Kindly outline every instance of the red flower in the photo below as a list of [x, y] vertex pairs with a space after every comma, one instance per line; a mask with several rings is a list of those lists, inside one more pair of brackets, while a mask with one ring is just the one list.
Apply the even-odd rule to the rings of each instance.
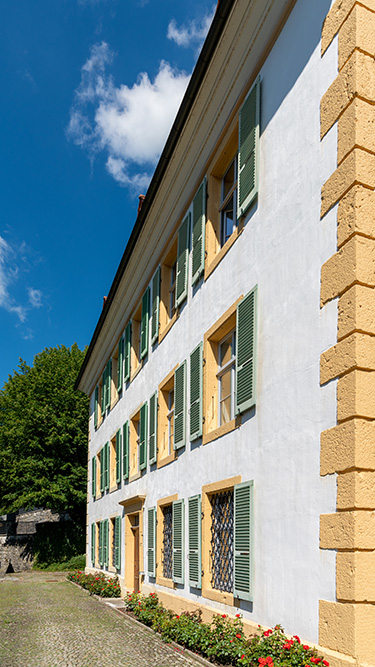
[[179, 619], [181, 617], [178, 615], [176, 615], [176, 618]]
[[315, 664], [319, 664], [320, 660], [320, 658], [311, 658], [311, 662]]
[[241, 616], [241, 614], [236, 614], [236, 618], [240, 618]]
[[323, 665], [325, 665], [325, 667], [329, 667], [329, 662], [328, 662], [325, 660], [323, 660]]
[[270, 629], [264, 632], [264, 636], [267, 637], [271, 634], [272, 634], [272, 629]]
[[241, 634], [239, 633], [237, 633], [236, 636], [239, 640], [241, 638]]
[[292, 636], [296, 639], [299, 644], [301, 643], [300, 640], [300, 638], [296, 635]]
[[241, 657], [241, 659], [242, 661], [245, 656], [245, 654], [244, 653]]
[[222, 618], [226, 618], [227, 615], [226, 614], [222, 614]]
[[309, 650], [310, 646], [309, 648], [309, 645], [303, 645], [303, 649], [305, 650]]
[[266, 663], [270, 665], [273, 664], [273, 660], [271, 656], [268, 656], [265, 660]]
[[233, 641], [233, 639], [231, 639], [230, 642], [231, 644]]
[[259, 664], [264, 666], [265, 664], [266, 666], [266, 660], [263, 658], [259, 658], [258, 660]]

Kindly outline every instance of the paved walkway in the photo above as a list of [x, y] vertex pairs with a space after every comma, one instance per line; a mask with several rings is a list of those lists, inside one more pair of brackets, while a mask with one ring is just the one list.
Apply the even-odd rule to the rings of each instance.
[[65, 573], [49, 573], [32, 572], [5, 576], [0, 582], [0, 667], [197, 667], [203, 665], [187, 653], [182, 653], [161, 641], [158, 635], [139, 625], [88, 595], [85, 591], [67, 582]]

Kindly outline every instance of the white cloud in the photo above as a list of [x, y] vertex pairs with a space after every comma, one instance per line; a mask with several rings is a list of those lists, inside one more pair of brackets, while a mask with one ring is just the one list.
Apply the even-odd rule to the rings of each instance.
[[3, 237], [0, 236], [0, 307], [11, 313], [16, 314], [21, 322], [24, 322], [26, 318], [26, 312], [24, 308], [16, 303], [9, 293], [9, 287], [11, 283], [16, 277], [19, 269], [14, 265], [12, 265], [14, 253], [12, 248]]
[[38, 308], [42, 307], [42, 293], [40, 290], [32, 288], [28, 288], [28, 294], [29, 302], [32, 308]]
[[175, 19], [170, 20], [168, 27], [167, 37], [178, 45], [186, 48], [194, 46], [199, 53], [209, 29], [216, 10], [216, 5], [212, 7], [212, 8], [210, 13], [197, 20], [191, 20], [188, 24], [177, 27]]
[[137, 81], [130, 87], [124, 84], [116, 86], [111, 76], [106, 73], [106, 67], [113, 61], [113, 54], [106, 43], [93, 45], [89, 58], [81, 69], [81, 81], [74, 97], [67, 134], [72, 141], [86, 150], [92, 160], [102, 150], [107, 154], [106, 166], [108, 171], [118, 183], [131, 188], [137, 194], [146, 189], [169, 132], [190, 78], [189, 74], [173, 68], [165, 61], [161, 61], [158, 72], [152, 81], [145, 72], [139, 74]]

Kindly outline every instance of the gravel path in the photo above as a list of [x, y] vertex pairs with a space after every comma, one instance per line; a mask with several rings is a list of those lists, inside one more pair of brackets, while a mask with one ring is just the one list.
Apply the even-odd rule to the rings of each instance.
[[65, 581], [65, 573], [49, 573], [32, 572], [7, 576], [0, 581], [0, 667], [197, 667], [202, 665], [191, 656], [163, 643], [157, 635], [110, 609], [107, 605], [92, 598], [84, 591]]

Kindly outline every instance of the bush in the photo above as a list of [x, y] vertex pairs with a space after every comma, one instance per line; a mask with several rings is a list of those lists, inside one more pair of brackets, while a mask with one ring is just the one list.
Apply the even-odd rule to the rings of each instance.
[[121, 590], [119, 585], [117, 576], [109, 578], [103, 573], [87, 574], [79, 570], [69, 574], [67, 578], [68, 580], [78, 584], [85, 589], [89, 591], [90, 595], [95, 594], [101, 597], [112, 598], [119, 598], [121, 594]]
[[[33, 546], [35, 560], [34, 561], [36, 569], [46, 569], [51, 565], [58, 563], [64, 563], [77, 556], [81, 556], [85, 551], [85, 525], [71, 520], [57, 522], [49, 522], [36, 525], [36, 533], [34, 537]], [[85, 562], [81, 567], [78, 563], [75, 567], [80, 568], [85, 566]]]
[[259, 634], [245, 638], [242, 617], [238, 613], [233, 620], [225, 614], [214, 616], [211, 624], [203, 623], [200, 611], [187, 612], [177, 615], [166, 609], [159, 602], [156, 594], [152, 593], [147, 597], [135, 592], [125, 595], [125, 604], [127, 609], [133, 612], [137, 619], [159, 632], [165, 641], [174, 641], [220, 664], [250, 667], [312, 667], [316, 666], [329, 667], [329, 663], [317, 654], [316, 650], [306, 645], [302, 645], [298, 636], [288, 639], [280, 625], [262, 632], [259, 625]]
[[66, 561], [59, 562], [55, 562], [48, 564], [44, 563], [38, 564], [33, 563], [33, 569], [51, 572], [60, 571], [69, 571], [77, 569], [83, 569], [86, 564], [86, 558], [85, 554], [81, 554], [73, 557]]

